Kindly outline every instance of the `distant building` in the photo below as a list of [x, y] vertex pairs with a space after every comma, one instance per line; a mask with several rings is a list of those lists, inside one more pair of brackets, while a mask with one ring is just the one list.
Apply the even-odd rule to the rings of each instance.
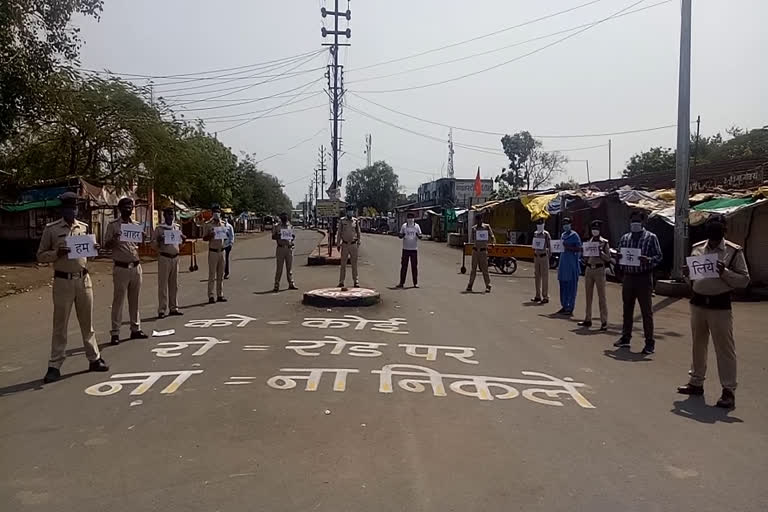
[[418, 201], [417, 205], [420, 207], [430, 206], [443, 207], [467, 207], [487, 201], [493, 192], [493, 179], [487, 179], [481, 180], [482, 188], [482, 195], [477, 197], [474, 190], [475, 180], [471, 179], [442, 178], [420, 185], [418, 191]]

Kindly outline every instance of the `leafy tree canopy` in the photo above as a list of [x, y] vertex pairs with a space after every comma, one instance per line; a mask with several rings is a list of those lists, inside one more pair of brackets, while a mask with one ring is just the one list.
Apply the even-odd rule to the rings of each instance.
[[365, 207], [372, 207], [378, 212], [387, 212], [392, 210], [396, 203], [399, 193], [399, 183], [398, 178], [391, 166], [384, 161], [377, 161], [373, 165], [350, 172], [347, 177], [346, 192], [346, 202], [355, 206], [358, 211], [362, 211]]
[[529, 190], [536, 190], [543, 186], [548, 184], [559, 174], [564, 173], [564, 166], [568, 159], [558, 152], [548, 152], [541, 149], [542, 145], [541, 141], [536, 140], [527, 130], [510, 135], [505, 135], [501, 140], [503, 150], [510, 162], [508, 170], [502, 168], [502, 173], [496, 179], [497, 183], [506, 182], [515, 193], [522, 189]]

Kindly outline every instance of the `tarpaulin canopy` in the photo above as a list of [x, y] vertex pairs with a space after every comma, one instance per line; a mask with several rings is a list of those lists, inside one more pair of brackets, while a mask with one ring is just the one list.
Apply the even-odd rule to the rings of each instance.
[[697, 205], [692, 209], [699, 211], [719, 211], [736, 209], [755, 202], [757, 200], [751, 197], [749, 198], [722, 198], [710, 200]]
[[554, 194], [548, 194], [533, 196], [524, 196], [520, 199], [522, 204], [531, 214], [531, 219], [536, 219], [540, 218], [545, 219], [550, 216], [548, 209], [548, 204], [558, 197], [558, 193]]
[[52, 208], [60, 206], [61, 202], [59, 199], [51, 199], [49, 200], [37, 201], [15, 204], [8, 204], [0, 205], [0, 209], [9, 212], [20, 212], [42, 208]]

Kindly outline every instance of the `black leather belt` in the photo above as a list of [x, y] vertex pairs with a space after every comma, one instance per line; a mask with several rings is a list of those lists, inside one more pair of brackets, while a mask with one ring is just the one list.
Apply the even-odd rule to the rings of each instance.
[[487, 252], [487, 248], [478, 248], [478, 251], [483, 252]]
[[535, 256], [540, 257], [545, 257], [549, 256], [545, 253], [546, 254], [538, 254]]
[[133, 268], [140, 266], [140, 262], [138, 261], [128, 263], [115, 261], [114, 264], [115, 266], [128, 269]]
[[173, 254], [162, 252], [159, 253], [159, 254], [167, 258], [169, 258], [173, 259], [179, 256], [177, 255], [179, 254]]
[[348, 242], [344, 241], [342, 241], [342, 244], [348, 245], [351, 244], [357, 244], [357, 241]]
[[59, 271], [54, 271], [54, 278], [68, 279], [69, 280], [83, 277], [88, 274], [87, 269], [83, 269], [81, 272], [71, 273]]
[[699, 294], [694, 291], [691, 300], [690, 298], [690, 303], [696, 306], [708, 309], [723, 310], [728, 310], [732, 308], [731, 304], [732, 300], [731, 293], [727, 292], [722, 294], [710, 296]]
[[209, 252], [211, 252], [218, 253], [223, 251], [223, 249], [219, 249], [209, 248]]
[[587, 265], [589, 268], [594, 269], [603, 268], [605, 265], [601, 263], [599, 264], [587, 264]]

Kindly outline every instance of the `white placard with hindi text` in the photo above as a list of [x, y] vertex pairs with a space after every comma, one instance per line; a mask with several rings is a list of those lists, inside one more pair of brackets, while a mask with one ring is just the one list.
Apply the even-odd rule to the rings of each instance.
[[483, 229], [481, 230], [477, 230], [475, 236], [477, 241], [486, 241], [486, 243], [489, 239], [489, 234], [488, 230]]
[[74, 259], [92, 257], [98, 256], [98, 251], [95, 246], [95, 236], [92, 234], [88, 235], [75, 235], [66, 237], [65, 241], [66, 245], [70, 250], [68, 257], [70, 259]]
[[600, 242], [584, 242], [582, 247], [583, 251], [583, 257], [600, 257]]
[[214, 239], [217, 240], [226, 240], [227, 238], [227, 230], [226, 226], [223, 226], [219, 227], [214, 227]]
[[292, 241], [294, 237], [293, 230], [289, 228], [285, 229], [280, 229], [281, 240], [288, 241]]
[[546, 241], [544, 237], [534, 237], [532, 241], [532, 245], [534, 250], [538, 250], [541, 251], [545, 250], [545, 247]]
[[405, 238], [410, 239], [416, 239], [417, 237], [418, 232], [416, 229], [406, 228], [405, 231]]
[[640, 266], [641, 262], [640, 263], [641, 249], [639, 248], [635, 248], [622, 247], [620, 250], [621, 257], [620, 264], [626, 266]]
[[121, 224], [121, 228], [120, 241], [123, 242], [141, 243], [143, 240], [143, 226], [139, 224]]
[[691, 256], [686, 258], [686, 263], [689, 270], [689, 276], [691, 280], [695, 280], [720, 277], [717, 269], [718, 255], [713, 253], [697, 256]]
[[562, 253], [563, 251], [563, 242], [562, 240], [558, 240], [552, 239], [550, 245], [552, 254], [553, 253]]
[[164, 232], [164, 245], [175, 245], [177, 246], [181, 244], [182, 240], [182, 234], [180, 230], [170, 229], [166, 229]]

